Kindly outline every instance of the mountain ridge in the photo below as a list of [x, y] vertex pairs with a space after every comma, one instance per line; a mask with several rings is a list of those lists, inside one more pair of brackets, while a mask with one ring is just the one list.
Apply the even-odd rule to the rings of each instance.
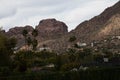
[[[96, 40], [102, 40], [103, 38], [107, 38], [108, 35], [120, 35], [120, 23], [119, 25], [120, 19], [120, 0], [119, 2], [112, 6], [104, 10], [100, 15], [96, 16], [91, 19], [87, 21], [85, 21], [81, 23], [73, 30], [69, 32], [68, 33], [67, 25], [65, 23], [52, 18], [51, 19], [47, 19], [40, 21], [38, 25], [37, 25], [35, 29], [38, 30], [38, 34], [39, 32], [37, 39], [39, 41], [38, 48], [43, 47], [41, 46], [45, 44], [53, 50], [56, 51], [60, 52], [65, 50], [70, 46], [78, 42], [85, 43], [89, 43]], [[20, 29], [19, 27], [17, 30], [18, 30], [18, 34], [13, 31], [16, 30], [16, 28], [13, 28], [9, 30], [6, 34], [10, 37], [16, 36], [18, 39], [20, 35], [21, 41], [22, 42], [18, 42], [19, 44], [23, 43], [23, 39], [24, 41], [22, 34], [20, 34], [23, 28], [24, 30], [26, 26]], [[75, 36], [76, 38], [76, 40], [72, 43], [69, 42], [69, 38], [72, 36]], [[28, 30], [31, 34], [31, 31], [34, 29], [29, 26]]]
[[[68, 33], [60, 39], [52, 42], [47, 43], [45, 44], [50, 44], [49, 46], [51, 47], [51, 44], [53, 44], [55, 45], [52, 45], [52, 49], [54, 49], [58, 50], [59, 53], [60, 51], [60, 49], [66, 50], [66, 48], [67, 48], [78, 42], [83, 43], [87, 43], [87, 44], [92, 42], [95, 41], [99, 41], [105, 38], [110, 37], [108, 35], [114, 36], [115, 35], [120, 35], [120, 27], [119, 23], [120, 17], [120, 0], [119, 2], [112, 6], [104, 10], [100, 15], [96, 16], [91, 19], [87, 21], [85, 21], [81, 23], [73, 30]], [[105, 28], [106, 30], [108, 26], [110, 28], [107, 30], [113, 29], [115, 30], [112, 30], [106, 35], [103, 35], [103, 32], [102, 32]], [[72, 43], [69, 42], [69, 38], [71, 37], [74, 36], [76, 37], [76, 41]], [[115, 33], [116, 33], [117, 30], [117, 34], [112, 34]], [[58, 47], [53, 47], [55, 46], [60, 46]]]

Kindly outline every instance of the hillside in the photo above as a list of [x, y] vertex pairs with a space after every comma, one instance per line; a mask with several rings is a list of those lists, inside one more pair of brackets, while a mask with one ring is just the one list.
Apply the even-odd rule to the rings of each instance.
[[[63, 52], [73, 45], [74, 44], [78, 42], [80, 43], [84, 43], [89, 44], [94, 41], [99, 41], [104, 39], [110, 36], [115, 36], [115, 35], [119, 36], [120, 34], [120, 1], [114, 5], [113, 6], [106, 9], [100, 15], [96, 16], [93, 18], [87, 21], [85, 21], [81, 23], [73, 30], [69, 32], [67, 28], [68, 28], [66, 24], [60, 21], [58, 21], [55, 19], [49, 19], [41, 20], [39, 23], [35, 28], [38, 31], [38, 35], [37, 40], [39, 41], [38, 45], [38, 49], [42, 47], [45, 45], [50, 48], [50, 49], [55, 51], [59, 53]], [[11, 29], [7, 32], [5, 33], [10, 37], [14, 37], [18, 39], [18, 43], [17, 46], [23, 46], [24, 44], [24, 37], [22, 36], [22, 32], [25, 28], [26, 29], [29, 31], [29, 35], [33, 29], [32, 26], [26, 26], [24, 27], [16, 27]], [[71, 37], [74, 36], [76, 37], [76, 40], [72, 42], [69, 42], [70, 37]], [[30, 34], [29, 36], [31, 36]]]
[[[75, 30], [72, 31], [68, 34], [73, 34], [77, 36], [78, 37], [78, 41], [82, 36], [82, 40], [86, 41], [84, 42], [88, 41], [95, 40], [99, 38], [99, 37], [103, 37], [106, 35], [101, 36], [103, 35], [100, 36], [96, 34], [98, 34], [102, 31], [99, 30], [104, 30], [106, 27], [107, 31], [107, 32], [105, 32], [108, 34], [110, 33], [107, 33], [108, 32], [113, 33], [116, 33], [116, 31], [111, 31], [108, 29], [108, 25], [115, 25], [113, 26], [109, 26], [109, 28], [112, 27], [110, 28], [114, 29], [118, 28], [116, 29], [120, 28], [119, 24], [119, 20], [118, 20], [120, 17], [118, 17], [120, 13], [120, 1], [113, 6], [108, 8], [103, 12], [99, 15], [93, 18], [88, 21], [86, 21], [78, 25]], [[116, 17], [114, 16], [117, 15]], [[119, 33], [118, 35], [120, 35]], [[114, 21], [115, 20], [117, 21]]]
[[[46, 43], [49, 46], [54, 50], [59, 51], [57, 52], [61, 52], [61, 50], [66, 50], [66, 48], [67, 48], [78, 42], [82, 43], [86, 43], [88, 44], [94, 41], [99, 41], [104, 39], [110, 36], [112, 37], [112, 36], [116, 35], [120, 35], [120, 23], [119, 25], [120, 21], [120, 1], [113, 6], [106, 9], [105, 10], [104, 12], [103, 12], [99, 15], [93, 18], [88, 21], [86, 21], [78, 25], [75, 30], [73, 30], [70, 32], [66, 34], [66, 35], [59, 39], [50, 41]], [[69, 42], [69, 38], [73, 36], [75, 36], [77, 40], [75, 40], [75, 41], [71, 43]]]
[[[68, 33], [68, 29], [66, 28], [68, 28], [66, 24], [60, 21], [58, 21], [55, 19], [44, 19], [46, 20], [41, 20], [39, 23], [35, 28], [36, 31], [37, 29], [38, 33], [37, 39], [39, 43], [44, 43], [44, 41], [45, 41], [49, 42], [47, 40], [55, 39], [59, 38], [67, 33]], [[27, 30], [28, 32], [28, 36], [32, 37], [32, 34], [31, 34], [34, 29], [32, 26], [27, 25], [25, 26], [19, 26], [21, 27], [17, 26], [13, 28], [9, 29], [9, 31], [5, 33], [7, 36], [8, 37], [13, 37], [17, 39], [18, 43], [17, 42], [17, 47], [20, 47], [24, 45], [25, 43], [25, 39], [23, 35], [22, 34], [23, 30]]]

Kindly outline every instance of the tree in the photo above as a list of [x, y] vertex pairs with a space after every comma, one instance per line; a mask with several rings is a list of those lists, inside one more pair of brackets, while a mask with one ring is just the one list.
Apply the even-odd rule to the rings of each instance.
[[73, 42], [77, 39], [76, 38], [75, 36], [71, 36], [69, 39], [69, 42]]
[[38, 42], [35, 38], [32, 42], [33, 47], [33, 51], [34, 49], [35, 51], [38, 44]]
[[103, 61], [103, 55], [99, 54], [95, 54], [97, 55], [94, 55], [94, 61], [98, 63], [102, 63]]
[[14, 48], [16, 44], [15, 39], [11, 38], [11, 39], [6, 38], [4, 35], [0, 34], [0, 66], [9, 66], [11, 61], [10, 58], [11, 60], [10, 55], [12, 52], [13, 54], [13, 48]]
[[76, 58], [75, 54], [69, 54], [69, 58], [70, 62], [75, 62]]
[[38, 42], [36, 38], [38, 34], [38, 32], [35, 28], [32, 32], [32, 34], [34, 38], [32, 42], [33, 50], [36, 50], [36, 48], [38, 44]]
[[22, 32], [23, 37], [24, 35], [25, 41], [25, 45], [27, 42], [27, 36], [28, 32], [25, 28]]
[[30, 46], [32, 43], [32, 41], [30, 37], [28, 37], [26, 41], [27, 41], [27, 45]]
[[73, 48], [68, 48], [67, 53], [70, 54], [75, 54], [76, 52], [77, 51]]
[[9, 62], [9, 58], [7, 57], [9, 57], [7, 53], [7, 49], [6, 48], [5, 43], [7, 40], [8, 39], [3, 36], [4, 35], [0, 35], [0, 67], [3, 66], [8, 66]]
[[55, 64], [55, 68], [56, 70], [60, 70], [62, 65], [62, 60], [61, 55], [57, 55], [59, 56], [56, 56]]
[[76, 52], [76, 50], [72, 48], [68, 48], [67, 54], [68, 52], [69, 57], [68, 57], [70, 62], [74, 62], [76, 58], [75, 56]]
[[35, 28], [32, 32], [32, 34], [34, 37], [34, 38], [38, 36], [38, 32]]
[[26, 37], [27, 37], [28, 32], [25, 28], [22, 33], [23, 36]]
[[8, 38], [5, 44], [6, 47], [9, 52], [9, 54], [12, 54], [17, 43], [17, 42], [16, 38], [10, 38], [9, 40]]
[[113, 54], [109, 49], [105, 48], [103, 48], [102, 51], [105, 55], [106, 57], [110, 57], [114, 55]]
[[25, 45], [27, 41], [27, 36], [28, 32], [25, 28], [22, 32], [22, 34], [25, 38]]
[[38, 31], [34, 29], [32, 32], [32, 36], [35, 38], [31, 39], [31, 36], [27, 36], [28, 32], [28, 31], [24, 29], [22, 33], [22, 34], [25, 38], [25, 45], [26, 43], [29, 47], [32, 43], [33, 49], [34, 50], [36, 50], [36, 48], [38, 44], [38, 42], [36, 38], [38, 34]]
[[82, 51], [84, 51], [86, 57], [87, 56], [92, 54], [92, 49], [88, 48], [86, 48]]
[[26, 71], [29, 67], [30, 68], [34, 66], [34, 60], [36, 59], [35, 54], [31, 51], [20, 51], [16, 53], [14, 59], [13, 66], [15, 70], [22, 72]]

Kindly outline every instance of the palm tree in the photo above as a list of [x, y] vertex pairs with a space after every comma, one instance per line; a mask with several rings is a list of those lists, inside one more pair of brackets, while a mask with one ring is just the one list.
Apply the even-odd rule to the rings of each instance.
[[72, 36], [69, 38], [69, 42], [74, 42], [76, 40], [76, 36]]
[[32, 44], [32, 40], [31, 37], [28, 37], [26, 41], [27, 41], [28, 48], [30, 51], [30, 45]]
[[26, 43], [28, 31], [25, 29], [22, 31], [22, 34], [25, 38], [25, 43]]
[[30, 46], [32, 42], [31, 38], [29, 36], [27, 39], [27, 45]]
[[24, 37], [27, 37], [28, 32], [25, 28], [22, 33]]
[[34, 38], [38, 36], [38, 32], [35, 28], [32, 32], [32, 34], [34, 37]]
[[36, 50], [37, 44], [38, 46], [38, 42], [36, 38], [38, 36], [38, 32], [35, 28], [32, 32], [32, 34], [34, 38], [32, 42], [33, 50]]
[[37, 44], [38, 46], [38, 42], [35, 38], [32, 42], [33, 50], [36, 50]]
[[27, 43], [27, 36], [28, 32], [25, 28], [22, 32], [23, 37], [24, 35], [25, 41], [25, 46]]

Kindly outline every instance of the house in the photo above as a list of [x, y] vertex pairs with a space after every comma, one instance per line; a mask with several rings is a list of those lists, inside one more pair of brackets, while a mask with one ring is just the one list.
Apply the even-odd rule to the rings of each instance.
[[109, 59], [107, 58], [103, 58], [104, 63], [105, 62], [109, 62]]
[[116, 39], [114, 38], [119, 39], [120, 39], [120, 36], [116, 35], [117, 36], [112, 36], [112, 39]]
[[91, 46], [92, 47], [94, 47], [94, 43], [92, 41]]
[[46, 50], [50, 51], [52, 50], [48, 47], [42, 47], [37, 50], [40, 51]]
[[120, 39], [120, 36], [116, 36], [117, 39]]
[[83, 47], [88, 46], [86, 45], [88, 44], [84, 43], [77, 42], [77, 44], [79, 47]]

